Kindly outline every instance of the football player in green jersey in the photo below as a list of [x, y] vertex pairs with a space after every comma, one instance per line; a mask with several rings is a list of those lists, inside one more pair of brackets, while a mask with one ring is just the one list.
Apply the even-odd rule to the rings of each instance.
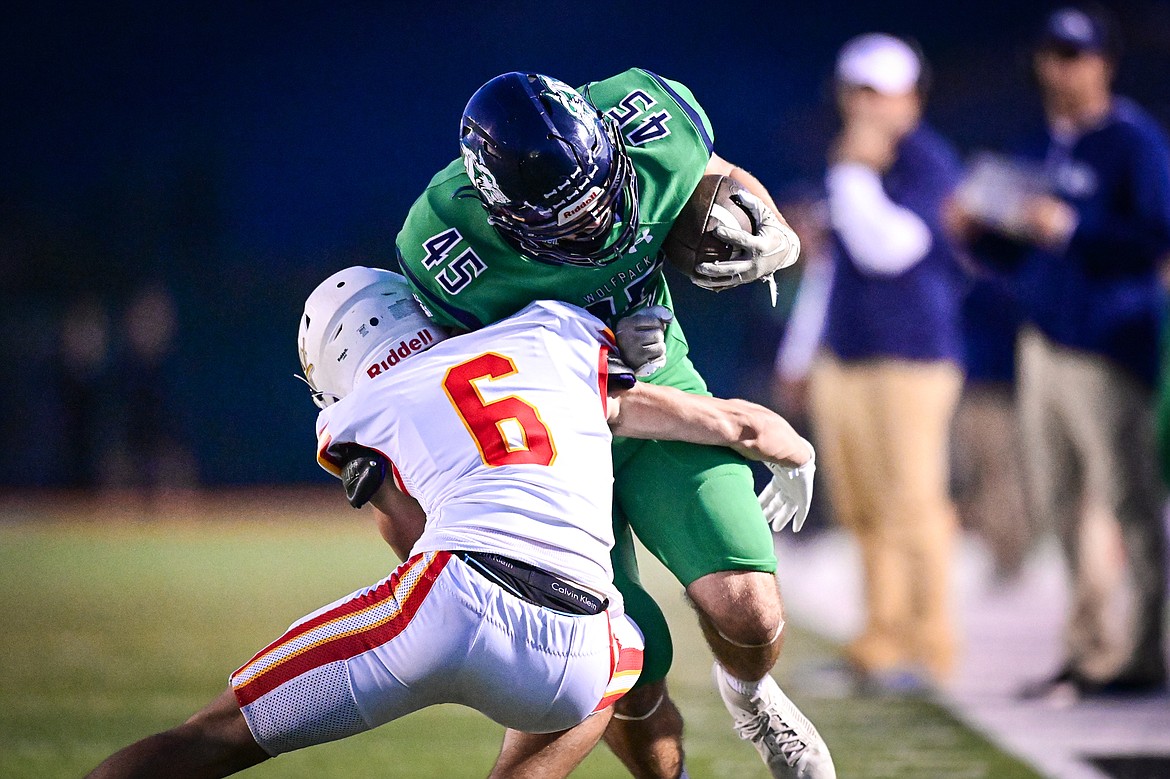
[[[715, 291], [762, 279], [797, 260], [800, 244], [758, 179], [714, 154], [710, 122], [687, 87], [639, 68], [576, 90], [554, 78], [532, 73], [506, 73], [487, 82], [469, 101], [460, 124], [461, 157], [438, 173], [412, 208], [397, 239], [400, 266], [423, 306], [437, 323], [470, 331], [515, 313], [533, 300], [552, 298], [582, 306], [615, 328], [623, 358], [644, 380], [707, 395], [706, 384], [688, 359], [686, 340], [671, 311], [671, 299], [662, 270], [661, 244], [703, 174], [728, 174], [748, 190], [741, 203], [754, 216], [755, 233], [719, 227], [715, 233], [736, 250], [730, 261], [698, 265], [695, 283]], [[680, 714], [666, 696], [665, 678], [673, 652], [663, 614], [639, 583], [630, 528], [684, 585], [714, 655], [716, 683], [742, 737], [753, 742], [775, 777], [835, 777], [826, 745], [768, 675], [782, 646], [783, 610], [775, 578], [776, 562], [768, 521], [755, 496], [752, 475], [744, 460], [729, 449], [615, 438], [615, 577], [629, 612], [645, 633], [647, 646], [642, 681], [620, 706], [605, 740], [636, 776], [673, 777], [683, 773]], [[774, 478], [811, 482], [812, 464], [800, 474], [776, 474]], [[778, 530], [791, 511], [773, 521]]]

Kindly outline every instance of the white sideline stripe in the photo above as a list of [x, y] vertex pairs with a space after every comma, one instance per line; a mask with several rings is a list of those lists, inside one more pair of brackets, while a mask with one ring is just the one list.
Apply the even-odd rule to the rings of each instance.
[[[1135, 702], [1092, 702], [1061, 709], [1046, 704], [1018, 702], [1012, 697], [1022, 684], [1052, 674], [1061, 658], [1061, 633], [1068, 597], [1063, 562], [1054, 539], [1045, 542], [1028, 561], [1018, 581], [1005, 585], [993, 583], [991, 559], [980, 540], [967, 533], [960, 540], [954, 588], [961, 643], [955, 680], [943, 694], [941, 702], [965, 723], [986, 735], [995, 744], [1053, 779], [1110, 779], [1081, 758], [1095, 755], [1170, 754], [1170, 695], [1147, 697]], [[777, 534], [778, 573], [790, 620], [839, 643], [848, 640], [861, 627], [860, 558], [854, 541], [834, 529], [806, 541]]]

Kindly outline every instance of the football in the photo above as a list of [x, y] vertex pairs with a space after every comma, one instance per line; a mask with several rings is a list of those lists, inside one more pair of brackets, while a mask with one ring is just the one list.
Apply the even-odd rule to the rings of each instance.
[[695, 278], [695, 266], [700, 263], [731, 259], [733, 248], [716, 237], [711, 231], [720, 224], [754, 233], [755, 228], [748, 213], [732, 199], [733, 195], [744, 190], [735, 180], [723, 175], [714, 174], [703, 176], [676, 219], [664, 242], [663, 247], [667, 263], [688, 277]]

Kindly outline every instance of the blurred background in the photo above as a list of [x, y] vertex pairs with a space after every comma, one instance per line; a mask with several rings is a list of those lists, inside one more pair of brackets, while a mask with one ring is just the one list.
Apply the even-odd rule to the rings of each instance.
[[[782, 273], [777, 307], [759, 283], [716, 295], [668, 276], [695, 362], [715, 394], [768, 402], [809, 431], [804, 374], [777, 377], [777, 349], [790, 326], [798, 286], [826, 275], [823, 182], [828, 148], [839, 131], [831, 74], [839, 47], [859, 32], [881, 31], [916, 39], [932, 69], [925, 117], [969, 159], [983, 150], [1004, 150], [1043, 120], [1029, 57], [1050, 4], [1030, 0], [675, 3], [512, 1], [246, 3], [120, 0], [91, 5], [47, 0], [6, 9], [0, 19], [0, 384], [9, 399], [0, 409], [0, 655], [8, 660], [0, 685], [0, 774], [72, 777], [120, 745], [184, 717], [221, 686], [224, 671], [271, 637], [273, 620], [252, 618], [258, 602], [279, 622], [385, 572], [388, 558], [313, 458], [315, 408], [298, 374], [295, 326], [306, 295], [326, 276], [348, 265], [394, 266], [394, 238], [410, 206], [434, 173], [456, 156], [458, 119], [470, 94], [499, 72], [533, 69], [577, 85], [639, 66], [688, 85], [713, 122], [716, 152], [759, 177], [803, 236], [805, 260]], [[966, 644], [942, 711], [931, 698], [860, 695], [833, 673], [836, 655], [862, 622], [860, 558], [843, 533], [829, 533], [828, 489], [818, 486], [808, 529], [776, 536], [786, 596], [795, 623], [778, 676], [833, 745], [842, 776], [1031, 778], [1040, 774], [1065, 779], [1102, 778], [1079, 759], [1086, 752], [1111, 779], [1170, 776], [1170, 711], [1166, 695], [1068, 708], [1017, 701], [1019, 684], [1061, 663], [1060, 628], [1072, 596], [1057, 542], [1038, 543], [1021, 501], [1012, 416], [958, 418], [952, 486], [964, 523], [982, 531], [986, 545], [963, 543], [954, 558], [955, 615]], [[375, 765], [385, 776], [466, 774], [469, 743], [486, 767], [499, 735], [483, 718], [457, 719], [461, 750], [434, 750], [434, 734], [461, 714], [447, 707], [404, 720], [354, 746], [308, 750], [265, 776], [352, 776]], [[1170, 129], [1170, 0], [1112, 0], [1125, 47], [1115, 86]], [[753, 751], [737, 743], [710, 685], [704, 651], [679, 652], [671, 683], [686, 711], [693, 775], [743, 777], [762, 770]], [[673, 579], [644, 553], [645, 573], [669, 613], [678, 646], [701, 647], [695, 622]], [[1006, 345], [1008, 374], [1016, 322], [994, 306], [980, 313], [988, 343]], [[1098, 535], [1110, 598], [1119, 590], [1126, 551], [1110, 534]], [[622, 775], [612, 755], [598, 749], [583, 770], [591, 777]], [[985, 513], [1013, 519], [998, 537], [972, 518]], [[807, 370], [818, 336], [812, 332], [804, 357], [781, 368]], [[144, 518], [199, 519], [198, 525], [137, 521]], [[1170, 395], [1167, 391], [1165, 447], [1170, 453]], [[41, 516], [66, 518], [60, 525], [24, 521]]]
[[[971, 3], [904, 2], [732, 3], [524, 2], [162, 3], [118, 0], [100, 4], [42, 2], [8, 10], [0, 32], [0, 131], [6, 158], [0, 178], [0, 384], [9, 398], [0, 411], [0, 488], [119, 487], [164, 483], [180, 486], [326, 482], [311, 455], [314, 409], [297, 373], [294, 325], [304, 298], [321, 278], [349, 264], [390, 265], [397, 228], [432, 174], [456, 155], [456, 125], [467, 97], [488, 78], [508, 70], [533, 69], [579, 85], [638, 65], [689, 85], [714, 122], [717, 152], [756, 174], [780, 200], [818, 185], [836, 123], [829, 85], [833, 59], [842, 42], [858, 32], [880, 30], [917, 38], [934, 70], [927, 117], [965, 153], [1002, 145], [1040, 118], [1026, 53], [1048, 5], [1006, 0]], [[695, 360], [717, 394], [763, 397], [797, 278], [792, 275], [775, 310], [758, 284], [715, 297], [671, 277]], [[1170, 2], [1112, 3], [1127, 45], [1116, 86], [1168, 125], [1170, 116]]]

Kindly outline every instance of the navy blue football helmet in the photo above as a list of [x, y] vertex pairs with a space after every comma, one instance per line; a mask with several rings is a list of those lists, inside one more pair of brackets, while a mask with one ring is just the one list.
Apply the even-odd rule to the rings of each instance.
[[615, 261], [633, 245], [639, 224], [637, 180], [617, 125], [566, 83], [538, 74], [514, 72], [495, 77], [475, 92], [463, 112], [460, 136], [461, 152], [472, 184], [487, 212], [489, 221], [509, 244], [528, 257], [547, 263], [590, 267], [603, 266]]

